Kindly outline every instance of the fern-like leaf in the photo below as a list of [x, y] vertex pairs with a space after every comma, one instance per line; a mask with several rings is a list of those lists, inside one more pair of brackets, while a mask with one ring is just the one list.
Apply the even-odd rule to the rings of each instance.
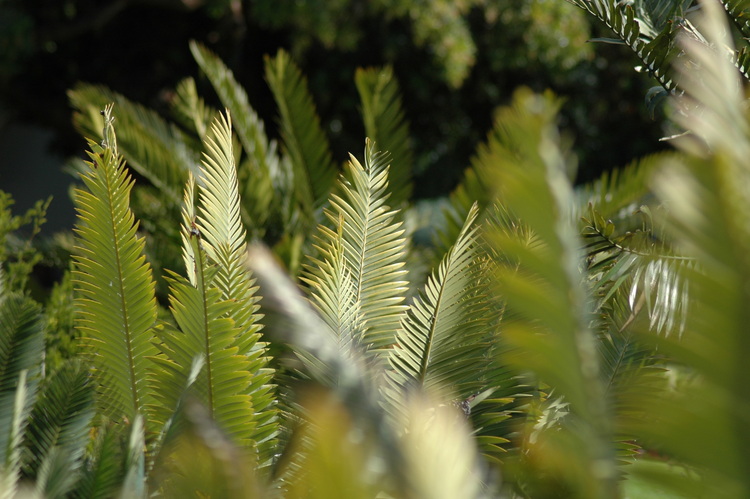
[[122, 95], [112, 91], [105, 87], [89, 85], [81, 83], [67, 93], [75, 111], [73, 118], [75, 126], [85, 137], [103, 139], [104, 122], [99, 112], [110, 102], [114, 102], [117, 108], [114, 114], [120, 124], [118, 128], [118, 146], [130, 166], [158, 189], [163, 196], [155, 201], [177, 207], [180, 201], [179, 194], [189, 171], [197, 172], [199, 160], [197, 151], [190, 147], [191, 141], [178, 127], [168, 123], [153, 111], [130, 101]]
[[274, 194], [290, 192], [288, 167], [278, 159], [276, 142], [268, 139], [264, 124], [250, 104], [247, 94], [236, 80], [231, 70], [223, 63], [219, 57], [199, 43], [192, 41], [189, 46], [193, 56], [210, 81], [225, 108], [232, 114], [236, 130], [241, 143], [249, 158], [247, 162], [240, 163], [242, 168], [238, 173], [243, 181], [242, 199], [249, 216], [247, 221], [258, 228], [264, 224], [275, 203], [280, 202], [274, 198]]
[[525, 90], [515, 94], [513, 106], [500, 112], [507, 134], [498, 145], [517, 160], [503, 163], [496, 181], [501, 190], [501, 200], [508, 209], [532, 228], [542, 244], [530, 245], [499, 232], [491, 239], [498, 252], [507, 255], [498, 273], [499, 290], [508, 310], [513, 312], [517, 320], [505, 324], [502, 335], [513, 349], [505, 357], [510, 364], [522, 370], [531, 370], [566, 399], [571, 411], [564, 436], [547, 435], [541, 449], [532, 444], [527, 451], [537, 459], [545, 459], [544, 445], [559, 446], [553, 452], [564, 452], [568, 459], [579, 463], [565, 468], [586, 470], [564, 477], [580, 497], [617, 497], [615, 458], [612, 446], [611, 417], [600, 378], [595, 336], [589, 328], [591, 317], [580, 270], [580, 245], [573, 225], [567, 215], [573, 200], [571, 187], [566, 177], [566, 163], [554, 123], [557, 101], [549, 96], [536, 96]]
[[[388, 167], [386, 154], [376, 152], [374, 143], [368, 140], [366, 145], [364, 166], [352, 155], [348, 167], [349, 181], [342, 177], [339, 190], [341, 195], [334, 194], [331, 198], [331, 208], [325, 212], [333, 226], [340, 225], [337, 233], [320, 225], [318, 239], [321, 245], [323, 258], [332, 258], [332, 254], [337, 251], [343, 252], [347, 274], [353, 282], [354, 292], [352, 303], [359, 303], [361, 316], [366, 326], [361, 342], [376, 350], [388, 347], [393, 344], [400, 320], [405, 308], [403, 304], [406, 288], [404, 264], [405, 243], [401, 223], [394, 221], [396, 214], [386, 204]], [[313, 277], [307, 279], [320, 282], [337, 277], [323, 275], [324, 269], [314, 259], [308, 270]]]
[[337, 169], [333, 162], [328, 140], [321, 127], [312, 97], [307, 87], [306, 79], [287, 53], [282, 50], [273, 58], [267, 57], [265, 61], [265, 76], [279, 108], [281, 126], [284, 148], [291, 161], [293, 168], [295, 196], [307, 216], [311, 215], [326, 202], [334, 182]]
[[423, 291], [414, 300], [402, 322], [394, 347], [390, 349], [388, 358], [391, 366], [389, 377], [393, 390], [392, 395], [396, 402], [411, 385], [433, 392], [441, 389], [448, 390], [455, 396], [466, 398], [478, 390], [480, 377], [475, 370], [488, 346], [484, 341], [486, 337], [486, 315], [482, 310], [485, 297], [482, 292], [482, 283], [475, 258], [477, 245], [475, 221], [479, 209], [474, 205], [471, 209], [462, 229], [454, 245], [443, 259], [439, 267], [429, 278]]
[[[35, 476], [44, 464], [44, 459], [50, 459], [50, 465], [65, 470], [68, 475], [76, 475], [82, 463], [85, 450], [89, 440], [90, 425], [95, 413], [94, 407], [93, 390], [89, 381], [88, 367], [78, 362], [69, 362], [46, 379], [30, 417], [30, 424], [26, 433], [26, 467], [24, 471], [27, 476]], [[53, 451], [62, 455], [48, 457]]]
[[86, 188], [75, 191], [75, 203], [77, 211], [74, 287], [76, 295], [76, 325], [85, 339], [85, 347], [96, 370], [96, 383], [100, 392], [99, 403], [107, 415], [116, 419], [125, 418], [131, 421], [151, 404], [151, 395], [147, 381], [148, 359], [157, 352], [152, 343], [156, 321], [156, 303], [151, 269], [143, 254], [144, 241], [136, 235], [138, 226], [129, 207], [129, 197], [133, 183], [118, 152], [113, 125], [112, 106], [105, 108], [105, 138], [104, 147], [90, 140], [88, 171], [81, 176]]
[[410, 141], [408, 122], [405, 118], [397, 81], [390, 66], [384, 68], [356, 69], [355, 80], [362, 107], [362, 114], [365, 126], [365, 135], [375, 142], [381, 150], [390, 152], [392, 160], [389, 176], [391, 196], [388, 201], [396, 208], [411, 198], [412, 185], [413, 154]]

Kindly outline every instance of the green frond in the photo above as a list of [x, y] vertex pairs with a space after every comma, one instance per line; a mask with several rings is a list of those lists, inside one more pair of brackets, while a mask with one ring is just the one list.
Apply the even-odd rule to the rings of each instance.
[[644, 221], [640, 229], [623, 231], [617, 228], [611, 220], [606, 220], [591, 206], [588, 215], [582, 219], [581, 235], [585, 244], [586, 261], [593, 294], [598, 297], [597, 309], [614, 300], [628, 303], [630, 308], [630, 323], [642, 312], [646, 313], [650, 322], [649, 328], [658, 333], [669, 334], [673, 332], [680, 334], [684, 331], [689, 301], [689, 284], [684, 275], [685, 270], [696, 265], [695, 259], [677, 254], [661, 236], [659, 229], [655, 229], [649, 216], [651, 211], [643, 205], [640, 210], [644, 213]]
[[122, 482], [123, 475], [124, 461], [120, 436], [122, 432], [107, 426], [98, 428], [89, 451], [80, 470], [80, 477], [69, 497], [77, 499], [108, 499], [115, 496]]
[[191, 41], [190, 49], [196, 61], [209, 80], [224, 106], [231, 113], [238, 136], [249, 160], [240, 163], [241, 169], [238, 174], [242, 180], [242, 192], [243, 206], [249, 215], [247, 222], [259, 227], [263, 226], [274, 204], [278, 202], [273, 195], [290, 192], [288, 167], [278, 158], [276, 142], [267, 137], [264, 124], [250, 104], [247, 94], [236, 80], [231, 70], [212, 52], [199, 43]]
[[281, 49], [274, 58], [265, 57], [265, 76], [279, 108], [281, 132], [284, 148], [291, 161], [295, 196], [305, 214], [310, 216], [327, 201], [337, 173], [337, 169], [333, 161], [328, 140], [322, 129], [312, 97], [307, 87], [306, 79], [288, 54]]
[[384, 465], [382, 477], [395, 484], [397, 489], [406, 490], [410, 481], [397, 435], [385, 410], [382, 406], [374, 381], [376, 376], [372, 371], [370, 365], [356, 349], [349, 349], [336, 343], [327, 325], [301, 293], [299, 289], [279, 267], [271, 253], [263, 247], [254, 244], [248, 252], [247, 264], [258, 279], [262, 295], [261, 306], [264, 311], [267, 334], [277, 342], [288, 344], [298, 356], [310, 361], [305, 362], [306, 371], [315, 382], [330, 389], [346, 408], [358, 425], [364, 428], [367, 433], [376, 436], [374, 440]]
[[[129, 198], [133, 183], [117, 150], [116, 141], [108, 140], [106, 148], [90, 140], [89, 170], [81, 175], [85, 188], [75, 190], [75, 203], [77, 211], [74, 286], [76, 297], [76, 326], [84, 338], [83, 348], [87, 351], [95, 368], [97, 386], [100, 392], [99, 403], [107, 415], [116, 419], [126, 418], [131, 421], [150, 404], [150, 392], [147, 382], [148, 359], [157, 352], [152, 343], [156, 321], [155, 287], [150, 266], [143, 255], [144, 241], [136, 235], [138, 225], [129, 207]], [[114, 138], [110, 105], [105, 111], [108, 137]]]
[[721, 2], [733, 22], [745, 38], [750, 38], [750, 3], [746, 0], [722, 0]]
[[40, 306], [31, 299], [10, 292], [0, 302], [0, 393], [10, 392], [15, 389], [19, 374], [23, 371], [27, 371], [31, 377], [38, 375], [41, 369], [41, 363], [44, 350], [44, 326]]
[[413, 151], [411, 146], [408, 122], [405, 117], [397, 81], [390, 66], [382, 68], [356, 69], [355, 80], [362, 107], [362, 114], [365, 126], [365, 134], [382, 150], [391, 153], [392, 162], [389, 174], [389, 181], [391, 196], [389, 200], [392, 206], [397, 207], [410, 199], [412, 190]]
[[[498, 231], [489, 238], [497, 252], [506, 255], [497, 273], [497, 283], [500, 297], [515, 316], [515, 321], [505, 323], [502, 336], [511, 348], [504, 358], [511, 365], [522, 371], [532, 371], [543, 382], [554, 387], [570, 406], [571, 411], [565, 431], [530, 440], [532, 444], [526, 451], [542, 462], [548, 457], [543, 450], [548, 444], [569, 457], [566, 480], [579, 497], [617, 497], [615, 458], [611, 443], [613, 438], [610, 415], [600, 378], [595, 335], [589, 328], [591, 315], [580, 269], [580, 243], [568, 214], [573, 202], [572, 190], [566, 174], [566, 162], [554, 122], [559, 102], [550, 96], [539, 96], [522, 89], [516, 92], [512, 106], [499, 112], [503, 133], [491, 147], [506, 153], [497, 156], [513, 158], [497, 164], [495, 185], [499, 188], [501, 201], [507, 209], [530, 227], [543, 244], [531, 245]], [[532, 442], [543, 442], [539, 448]]]
[[81, 463], [78, 463], [67, 455], [64, 449], [57, 447], [52, 447], [44, 456], [39, 467], [39, 471], [34, 486], [35, 492], [46, 499], [63, 499], [69, 497], [78, 479], [77, 467]]
[[414, 387], [424, 388], [429, 393], [442, 389], [462, 398], [466, 398], [481, 388], [480, 379], [475, 370], [488, 346], [486, 342], [486, 295], [482, 294], [483, 283], [479, 274], [479, 267], [476, 261], [476, 229], [474, 225], [479, 209], [474, 204], [455, 243], [429, 278], [424, 289], [413, 301], [402, 322], [396, 338], [396, 345], [389, 350], [388, 358], [390, 366], [389, 379], [393, 390], [392, 397], [396, 402], [407, 389]]
[[[90, 425], [94, 416], [94, 393], [90, 383], [88, 367], [78, 362], [69, 362], [46, 378], [30, 416], [30, 422], [26, 432], [26, 461], [25, 474], [32, 477], [40, 473], [45, 459], [51, 460], [49, 466], [61, 467], [69, 473], [76, 472], [81, 465], [85, 450], [89, 440]], [[52, 452], [62, 453], [62, 456], [49, 456]], [[67, 463], [59, 462], [63, 455]]]
[[206, 141], [206, 149], [198, 193], [198, 207], [195, 206], [194, 184], [189, 180], [185, 190], [182, 227], [183, 253], [189, 280], [174, 275], [170, 280], [170, 305], [179, 330], [166, 326], [160, 347], [167, 357], [159, 361], [167, 381], [161, 381], [161, 405], [167, 412], [161, 415], [164, 422], [170, 416], [186, 387], [193, 360], [198, 356], [204, 358], [205, 366], [192, 386], [217, 422], [241, 445], [258, 449], [264, 464], [271, 457], [277, 425], [271, 381], [273, 371], [267, 367], [268, 361], [264, 343], [260, 342], [257, 299], [251, 276], [244, 266], [245, 250], [245, 231], [240, 218], [240, 203], [228, 116], [221, 115], [213, 124]]
[[179, 192], [187, 177], [188, 172], [197, 172], [199, 160], [198, 152], [190, 146], [192, 141], [176, 126], [168, 123], [153, 111], [130, 101], [123, 96], [104, 87], [80, 83], [67, 93], [72, 106], [75, 110], [73, 117], [74, 125], [85, 138], [104, 140], [103, 131], [106, 125], [99, 111], [109, 103], [114, 102], [116, 107], [115, 116], [118, 123], [118, 146], [130, 166], [158, 189], [162, 197], [156, 201], [166, 205], [178, 206], [180, 201]]
[[37, 383], [28, 378], [28, 371], [22, 370], [19, 374], [13, 390], [6, 390], [0, 393], [0, 499], [15, 499], [22, 465], [22, 444], [30, 410], [35, 400]]
[[324, 226], [319, 227], [320, 233], [317, 237], [319, 244], [316, 248], [319, 254], [319, 258], [311, 258], [311, 263], [305, 266], [301, 278], [309, 287], [311, 301], [332, 332], [335, 340], [345, 350], [349, 348], [366, 348], [361, 343], [366, 327], [361, 311], [360, 303], [357, 299], [357, 289], [346, 261], [343, 249], [342, 230], [343, 221], [339, 220], [339, 229], [336, 233]]
[[205, 365], [192, 387], [202, 403], [207, 407], [211, 415], [238, 444], [252, 447], [254, 426], [252, 398], [248, 392], [251, 380], [250, 359], [240, 353], [235, 343], [239, 331], [232, 319], [227, 316], [232, 308], [232, 303], [222, 299], [220, 290], [212, 287], [206, 287], [205, 276], [207, 270], [204, 253], [198, 255], [198, 287], [175, 275], [170, 281], [170, 308], [179, 330], [166, 326], [160, 336], [162, 343], [159, 348], [167, 358], [158, 360], [160, 368], [158, 377], [160, 405], [166, 409], [164, 420], [172, 414], [186, 386], [193, 359], [200, 354], [204, 359]]
[[[342, 176], [338, 189], [341, 195], [333, 194], [326, 215], [334, 226], [339, 226], [335, 232], [320, 225], [318, 237], [323, 255], [331, 255], [336, 251], [343, 252], [346, 271], [354, 286], [353, 303], [359, 303], [361, 318], [366, 327], [361, 341], [370, 348], [377, 350], [389, 347], [393, 344], [400, 321], [406, 307], [402, 305], [407, 288], [404, 266], [405, 244], [401, 222], [395, 222], [396, 213], [385, 204], [387, 199], [388, 155], [375, 151], [375, 144], [368, 140], [366, 144], [364, 166], [352, 155], [347, 170], [348, 177]], [[316, 268], [314, 260], [308, 268], [310, 279], [320, 281], [336, 277], [322, 275], [323, 268]]]
[[179, 82], [175, 90], [175, 97], [170, 101], [172, 113], [180, 124], [187, 129], [195, 133], [198, 140], [202, 141], [208, 133], [210, 124], [214, 121], [218, 111], [205, 103], [204, 99], [199, 96], [195, 81], [192, 77], [183, 79]]
[[[648, 423], [635, 425], [638, 434], [664, 451], [695, 467], [699, 472], [708, 497], [741, 497], [750, 494], [750, 477], [746, 471], [750, 460], [749, 391], [750, 367], [747, 361], [750, 351], [750, 338], [746, 332], [750, 319], [750, 264], [747, 257], [750, 246], [750, 197], [747, 187], [750, 183], [750, 166], [747, 153], [750, 146], [750, 123], [736, 68], [716, 51], [731, 45], [724, 12], [713, 2], [702, 2], [703, 22], [701, 26], [709, 45], [685, 41], [685, 50], [700, 64], [696, 71], [683, 74], [681, 84], [694, 104], [680, 120], [704, 143], [685, 140], [677, 144], [691, 156], [679, 161], [668, 161], [655, 180], [655, 192], [669, 207], [667, 226], [680, 248], [698, 261], [696, 268], [686, 271], [696, 305], [691, 309], [685, 333], [680, 340], [669, 338], [658, 342], [659, 349], [676, 361], [691, 366], [698, 378], [681, 393], [659, 399], [649, 406]], [[700, 440], [684, 438], [687, 428]]]
[[[649, 180], [660, 165], [663, 158], [673, 152], [655, 154], [637, 160], [622, 168], [618, 168], [605, 173], [595, 181], [581, 186], [576, 189], [575, 194], [577, 201], [573, 216], [577, 219], [587, 214], [590, 205], [605, 219], [611, 219], [619, 226], [633, 219], [633, 215], [643, 205], [652, 205], [654, 200]], [[633, 228], [629, 226], [624, 229], [629, 230]]]
[[676, 87], [671, 65], [679, 50], [675, 42], [675, 24], [673, 18], [667, 19], [667, 13], [663, 12], [661, 7], [655, 8], [647, 3], [665, 6], [673, 17], [683, 14], [679, 7], [692, 2], [685, 0], [678, 2], [646, 2], [624, 3], [617, 0], [567, 0], [585, 10], [605, 24], [609, 28], [626, 44], [641, 61], [643, 65], [640, 70], [654, 77], [665, 90], [670, 91]]

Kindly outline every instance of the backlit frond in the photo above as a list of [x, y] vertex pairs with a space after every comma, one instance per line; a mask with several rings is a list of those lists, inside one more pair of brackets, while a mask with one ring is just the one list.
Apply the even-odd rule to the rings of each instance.
[[88, 169], [81, 177], [86, 187], [75, 191], [75, 203], [77, 211], [74, 287], [76, 295], [76, 326], [82, 333], [86, 349], [96, 370], [96, 382], [100, 392], [99, 402], [104, 412], [115, 419], [126, 418], [131, 421], [151, 404], [151, 394], [146, 380], [150, 358], [157, 352], [152, 343], [156, 321], [156, 303], [151, 268], [143, 256], [144, 240], [136, 235], [138, 225], [129, 207], [129, 198], [133, 183], [117, 150], [112, 122], [111, 105], [105, 111], [106, 134], [106, 148], [91, 140]]

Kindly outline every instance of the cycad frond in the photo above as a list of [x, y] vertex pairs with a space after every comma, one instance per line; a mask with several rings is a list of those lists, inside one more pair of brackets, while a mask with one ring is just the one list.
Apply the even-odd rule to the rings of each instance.
[[95, 412], [94, 407], [93, 390], [90, 384], [88, 367], [78, 362], [69, 362], [46, 379], [30, 416], [30, 423], [26, 433], [26, 462], [25, 475], [35, 476], [49, 454], [55, 449], [63, 455], [68, 464], [58, 462], [59, 456], [48, 458], [71, 473], [80, 468], [86, 447], [89, 441], [90, 424]]
[[76, 326], [83, 334], [86, 349], [96, 370], [98, 387], [101, 393], [99, 401], [106, 414], [118, 420], [124, 417], [131, 421], [150, 404], [150, 391], [146, 381], [149, 360], [157, 351], [151, 342], [156, 321], [155, 287], [150, 266], [143, 255], [144, 241], [136, 235], [138, 225], [129, 207], [129, 197], [133, 183], [117, 150], [110, 105], [105, 109], [106, 138], [105, 148], [90, 140], [89, 170], [80, 176], [86, 187], [75, 191], [75, 202], [77, 213], [74, 285], [76, 296]]
[[265, 57], [265, 76], [279, 108], [283, 144], [286, 152], [290, 157], [293, 168], [295, 195], [306, 215], [310, 216], [327, 201], [338, 170], [333, 162], [328, 140], [321, 127], [312, 97], [307, 87], [306, 79], [287, 53], [282, 50], [273, 58]]
[[33, 380], [28, 380], [28, 371], [21, 370], [16, 380], [14, 389], [0, 392], [0, 499], [15, 499], [22, 465], [22, 444], [28, 421], [28, 416], [35, 399], [37, 383]]
[[[565, 478], [579, 497], [615, 497], [617, 493], [615, 458], [611, 443], [613, 438], [611, 419], [600, 378], [595, 336], [589, 328], [591, 316], [580, 270], [580, 244], [568, 214], [573, 200], [571, 187], [566, 177], [566, 163], [554, 123], [555, 112], [559, 103], [550, 96], [539, 96], [523, 90], [516, 93], [512, 107], [502, 110], [500, 116], [506, 132], [494, 147], [506, 149], [506, 155], [516, 159], [498, 165], [496, 182], [500, 189], [502, 202], [510, 211], [531, 227], [543, 244], [532, 245], [524, 244], [516, 238], [497, 233], [491, 239], [496, 250], [507, 255], [498, 272], [498, 285], [502, 300], [516, 316], [516, 321], [504, 323], [503, 337], [513, 349], [505, 356], [508, 362], [519, 369], [536, 373], [540, 380], [556, 388], [570, 405], [571, 411], [565, 433], [540, 440], [543, 448], [537, 448], [531, 439], [528, 451], [536, 460], [548, 458], [543, 447], [559, 445], [552, 453], [565, 452], [566, 458], [579, 464], [565, 467], [568, 472], [581, 467], [581, 473], [569, 473]], [[595, 476], [589, 473], [596, 468]]]
[[118, 146], [131, 168], [147, 179], [159, 190], [162, 196], [158, 201], [171, 206], [178, 206], [180, 201], [179, 193], [189, 171], [196, 172], [198, 168], [199, 158], [197, 151], [190, 147], [191, 140], [177, 127], [168, 123], [153, 111], [130, 101], [123, 96], [104, 87], [80, 83], [67, 93], [75, 111], [73, 118], [74, 124], [84, 137], [103, 139], [103, 131], [106, 125], [99, 112], [109, 103], [114, 102], [116, 106], [115, 116], [120, 124], [118, 128]]
[[[664, 21], [660, 15], [652, 18], [643, 14], [655, 11], [651, 9], [637, 9], [630, 3], [623, 3], [616, 0], [567, 0], [585, 10], [603, 22], [609, 28], [616, 33], [620, 40], [626, 44], [643, 63], [643, 71], [651, 75], [668, 91], [676, 87], [671, 68], [672, 59], [680, 52], [674, 40], [675, 34], [674, 23]], [[674, 8], [675, 2], [669, 2], [670, 8]]]
[[477, 246], [475, 220], [479, 210], [475, 204], [471, 209], [457, 240], [440, 264], [439, 268], [429, 277], [424, 290], [414, 300], [403, 320], [396, 339], [396, 345], [389, 350], [388, 360], [392, 368], [389, 372], [393, 400], [397, 401], [413, 385], [431, 392], [443, 389], [465, 399], [480, 388], [481, 379], [476, 370], [487, 347], [486, 316], [482, 309], [486, 306], [486, 296], [482, 292], [483, 285], [475, 259]]
[[[649, 405], [648, 418], [636, 426], [638, 433], [664, 451], [699, 469], [706, 497], [743, 497], [750, 494], [750, 475], [746, 472], [750, 458], [750, 438], [748, 390], [750, 345], [747, 326], [750, 321], [750, 264], [747, 257], [750, 246], [750, 165], [747, 160], [750, 147], [750, 123], [737, 69], [718, 51], [731, 44], [725, 14], [714, 2], [701, 2], [704, 19], [702, 28], [710, 46], [685, 40], [685, 48], [693, 59], [700, 62], [699, 69], [682, 75], [681, 85], [695, 106], [679, 120], [703, 141], [698, 143], [689, 139], [678, 143], [691, 157], [667, 163], [655, 182], [655, 191], [670, 207], [667, 226], [681, 249], [698, 260], [698, 266], [685, 272], [694, 293], [695, 305], [691, 310], [686, 331], [680, 340], [671, 337], [658, 343], [661, 351], [693, 368], [699, 378], [680, 394], [660, 399]], [[700, 436], [700, 441], [685, 438], [686, 429]]]
[[222, 299], [220, 290], [207, 286], [205, 273], [208, 269], [205, 253], [199, 249], [196, 251], [197, 287], [175, 275], [170, 282], [170, 307], [179, 330], [166, 326], [161, 336], [162, 343], [159, 347], [168, 359], [158, 360], [161, 367], [158, 377], [160, 405], [165, 409], [161, 419], [165, 421], [170, 416], [186, 386], [193, 360], [198, 355], [203, 356], [205, 365], [192, 387], [213, 418], [238, 444], [248, 447], [254, 446], [255, 421], [252, 416], [253, 410], [252, 398], [248, 392], [251, 381], [250, 360], [240, 353], [235, 341], [239, 331], [232, 319], [227, 316], [232, 308], [232, 303]]
[[264, 343], [260, 339], [254, 283], [243, 263], [245, 255], [245, 232], [240, 219], [240, 200], [232, 151], [231, 128], [228, 117], [221, 115], [214, 123], [206, 140], [207, 149], [201, 173], [198, 208], [194, 204], [194, 186], [191, 181], [187, 184], [183, 209], [183, 254], [189, 279], [172, 278], [170, 304], [180, 331], [166, 328], [163, 349], [168, 359], [162, 366], [168, 371], [169, 387], [162, 392], [163, 406], [172, 411], [184, 389], [193, 360], [197, 356], [204, 357], [205, 367], [193, 386], [218, 423], [243, 446], [259, 446], [263, 460], [269, 459], [277, 425], [270, 383], [272, 371], [268, 369]]
[[392, 162], [389, 174], [389, 181], [391, 196], [389, 200], [392, 206], [397, 207], [410, 199], [412, 188], [413, 153], [410, 142], [409, 125], [405, 117], [397, 81], [390, 66], [384, 68], [356, 69], [355, 81], [360, 97], [366, 136], [376, 143], [380, 149], [391, 154]]
[[44, 351], [44, 329], [40, 306], [29, 298], [10, 293], [0, 300], [0, 393], [14, 391], [20, 372], [26, 370], [32, 377], [38, 375], [41, 369], [41, 361]]
[[199, 43], [192, 41], [189, 46], [193, 56], [210, 81], [225, 108], [231, 113], [236, 131], [249, 160], [240, 164], [242, 168], [237, 174], [243, 179], [242, 199], [253, 226], [262, 226], [266, 220], [273, 203], [278, 202], [274, 198], [274, 194], [290, 192], [289, 175], [283, 162], [279, 161], [276, 142], [267, 137], [264, 124], [250, 104], [247, 94], [236, 80], [231, 70], [212, 52]]
[[318, 237], [320, 245], [316, 247], [320, 256], [312, 260], [311, 264], [306, 267], [300, 278], [309, 285], [311, 301], [331, 330], [337, 343], [341, 345], [343, 350], [362, 347], [361, 342], [367, 325], [362, 317], [360, 303], [357, 299], [357, 289], [346, 261], [342, 238], [343, 221], [339, 220], [338, 234], [323, 226], [318, 228], [321, 233]]
[[[353, 303], [359, 303], [361, 315], [366, 327], [362, 340], [369, 348], [381, 349], [392, 345], [405, 306], [400, 304], [405, 300], [406, 286], [404, 265], [405, 251], [402, 224], [394, 221], [396, 214], [385, 203], [387, 199], [388, 173], [387, 154], [376, 152], [374, 143], [368, 140], [366, 144], [364, 166], [352, 155], [347, 170], [349, 180], [342, 176], [339, 191], [341, 195], [334, 194], [331, 198], [331, 208], [325, 213], [334, 226], [341, 224], [337, 233], [320, 225], [318, 238], [323, 250], [323, 255], [330, 255], [335, 251], [343, 251], [347, 273], [354, 285]], [[328, 280], [314, 261], [308, 269], [319, 280]]]
[[198, 140], [202, 141], [208, 132], [210, 125], [214, 120], [218, 111], [212, 107], [208, 106], [202, 98], [198, 95], [198, 91], [194, 79], [191, 77], [182, 80], [177, 86], [175, 90], [175, 96], [171, 103], [171, 109], [173, 114], [180, 124], [195, 133]]
[[[658, 333], [668, 334], [675, 332], [681, 334], [684, 329], [689, 301], [689, 283], [684, 277], [685, 269], [696, 266], [694, 259], [675, 254], [667, 243], [659, 240], [657, 231], [647, 218], [640, 229], [621, 233], [611, 220], [606, 220], [591, 207], [588, 214], [583, 220], [582, 237], [584, 241], [589, 277], [592, 282], [593, 292], [599, 299], [598, 309], [614, 298], [629, 304], [631, 312], [631, 322], [644, 310], [648, 315], [651, 329]], [[646, 207], [642, 207], [643, 212], [651, 213]]]
[[111, 427], [99, 427], [80, 472], [80, 478], [76, 484], [75, 489], [69, 496], [75, 499], [109, 499], [115, 495], [122, 483], [124, 461], [123, 461], [121, 439], [122, 432]]

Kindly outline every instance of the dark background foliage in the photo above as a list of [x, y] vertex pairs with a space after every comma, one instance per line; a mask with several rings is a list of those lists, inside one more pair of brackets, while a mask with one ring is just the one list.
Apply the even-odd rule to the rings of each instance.
[[[524, 85], [538, 91], [550, 88], [567, 99], [562, 112], [563, 127], [572, 133], [579, 160], [578, 182], [590, 181], [601, 173], [661, 147], [659, 125], [649, 117], [642, 99], [652, 82], [632, 70], [636, 61], [626, 47], [586, 43], [591, 36], [611, 36], [597, 22], [560, 0], [471, 0], [459, 2], [412, 0], [278, 2], [270, 0], [118, 0], [107, 2], [91, 0], [6, 0], [0, 3], [0, 133], [7, 138], [14, 127], [29, 125], [46, 131], [48, 152], [61, 160], [45, 164], [44, 176], [27, 173], [33, 165], [16, 163], [14, 155], [0, 156], [0, 187], [11, 191], [21, 183], [36, 185], [28, 200], [19, 192], [19, 209], [55, 190], [57, 209], [66, 212], [65, 177], [55, 176], [65, 157], [81, 153], [85, 145], [72, 126], [65, 92], [78, 81], [104, 84], [132, 99], [163, 112], [178, 81], [187, 76], [197, 77], [203, 96], [216, 105], [218, 101], [190, 55], [187, 42], [193, 38], [206, 44], [229, 65], [248, 92], [251, 102], [274, 134], [276, 109], [263, 77], [263, 54], [273, 54], [280, 47], [290, 50], [305, 73], [338, 160], [344, 160], [348, 151], [360, 152], [364, 130], [358, 115], [358, 100], [353, 78], [355, 67], [392, 64], [401, 87], [415, 147], [415, 198], [444, 196], [456, 185], [474, 150], [491, 126], [494, 108], [507, 103], [514, 88]], [[461, 27], [466, 27], [476, 50], [463, 52]], [[453, 64], [465, 62], [464, 74]], [[435, 27], [434, 18], [446, 24]]]

